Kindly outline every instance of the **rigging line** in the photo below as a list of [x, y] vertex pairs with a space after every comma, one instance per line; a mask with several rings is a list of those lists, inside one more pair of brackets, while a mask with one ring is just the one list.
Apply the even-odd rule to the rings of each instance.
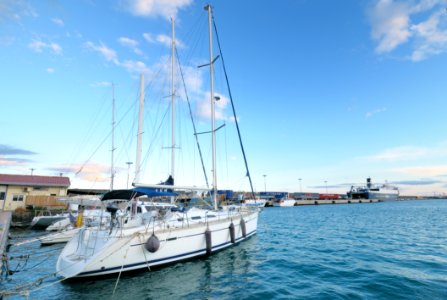
[[226, 166], [226, 174], [227, 186], [229, 182], [229, 176], [228, 159], [228, 152], [227, 135], [227, 129], [226, 125], [224, 129], [225, 145], [225, 150]]
[[[89, 126], [87, 131], [83, 134], [83, 138], [79, 144], [74, 147], [72, 152], [70, 156], [70, 161], [71, 161], [70, 165], [73, 165], [78, 156], [81, 151], [90, 140], [93, 135], [94, 131], [95, 130], [96, 130], [99, 124], [98, 122], [101, 118], [98, 117], [98, 113], [93, 113], [95, 114], [91, 116], [92, 118], [91, 122], [89, 122]], [[103, 109], [106, 103], [106, 99], [110, 99], [109, 95], [105, 93], [101, 97], [100, 101], [101, 100], [99, 108], [97, 111], [101, 112], [105, 112], [105, 109]]]
[[228, 76], [227, 74], [222, 51], [218, 34], [217, 29], [216, 23], [214, 19], [214, 15], [212, 15], [214, 28], [215, 30], [216, 35], [216, 39], [218, 46], [222, 62], [223, 69], [225, 76], [226, 81], [229, 95], [233, 112], [235, 122], [238, 134], [240, 145], [244, 160], [248, 178], [249, 178], [249, 181], [253, 198], [255, 198], [255, 195], [251, 178], [248, 166], [247, 157], [246, 159], [245, 151], [243, 146], [242, 139], [238, 123], [234, 104], [231, 92]]
[[[156, 138], [159, 133], [161, 128], [163, 124], [163, 120], [165, 119], [167, 115], [170, 110], [170, 105], [169, 105], [161, 121], [160, 124], [157, 129], [154, 133], [154, 139]], [[142, 165], [146, 162], [151, 151], [153, 146], [154, 146], [154, 143], [150, 143], [147, 151], [145, 156], [142, 161]]]
[[[179, 69], [181, 76], [185, 94], [188, 105], [189, 112], [192, 123], [197, 146], [202, 165], [202, 167], [206, 183], [207, 188], [209, 188], [208, 178], [207, 177], [202, 154], [200, 144], [198, 139], [197, 132], [194, 120], [190, 103], [186, 87], [186, 85], [182, 68], [180, 64], [179, 62]], [[180, 60], [177, 50], [177, 48], [175, 48], [177, 58], [178, 63]]]
[[[112, 129], [107, 136], [106, 136], [95, 150], [92, 155], [88, 158], [80, 168], [75, 174], [76, 175], [77, 175], [82, 172], [82, 171], [85, 166], [91, 159], [102, 146], [108, 139], [112, 133]], [[129, 112], [132, 107], [132, 105], [125, 113], [121, 118], [115, 125], [115, 127], [121, 123]]]

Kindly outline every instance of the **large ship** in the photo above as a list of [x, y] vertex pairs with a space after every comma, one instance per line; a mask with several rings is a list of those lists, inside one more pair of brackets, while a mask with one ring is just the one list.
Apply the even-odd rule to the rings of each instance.
[[367, 178], [366, 186], [352, 186], [350, 191], [347, 194], [349, 199], [376, 199], [380, 201], [398, 201], [399, 191], [396, 186], [392, 186], [386, 183], [382, 185], [372, 185], [371, 178]]

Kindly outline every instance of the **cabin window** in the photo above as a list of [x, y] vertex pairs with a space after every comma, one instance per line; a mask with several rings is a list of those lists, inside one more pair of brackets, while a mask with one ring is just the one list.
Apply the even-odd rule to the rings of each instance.
[[5, 200], [6, 196], [6, 193], [4, 192], [0, 192], [0, 200]]
[[23, 201], [24, 196], [22, 195], [13, 195], [13, 201]]
[[217, 216], [214, 215], [207, 215], [208, 218], [213, 218]]
[[198, 220], [202, 218], [199, 216], [194, 216], [190, 218], [193, 220]]

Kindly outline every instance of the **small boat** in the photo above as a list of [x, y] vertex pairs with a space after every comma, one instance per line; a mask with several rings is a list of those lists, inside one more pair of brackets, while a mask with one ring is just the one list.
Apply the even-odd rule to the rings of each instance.
[[32, 229], [45, 229], [52, 224], [58, 221], [69, 218], [69, 214], [67, 213], [62, 213], [64, 214], [48, 215], [43, 215], [37, 216], [32, 219], [31, 226]]
[[[52, 224], [46, 228], [46, 231], [56, 231], [58, 232], [49, 234], [40, 238], [41, 244], [44, 245], [68, 242], [79, 230], [83, 226], [89, 227], [100, 226], [109, 226], [111, 219], [111, 215], [110, 211], [106, 211], [106, 208], [97, 196], [75, 196], [58, 200], [67, 202], [70, 206], [71, 210], [68, 217]], [[103, 208], [98, 208], [98, 206], [103, 206]]]
[[67, 228], [66, 229], [59, 232], [49, 234], [44, 236], [39, 239], [42, 245], [48, 245], [60, 243], [65, 243], [72, 239], [75, 234], [78, 233], [81, 228], [75, 228], [71, 226]]
[[280, 198], [282, 199], [277, 199], [273, 200], [272, 205], [275, 207], [291, 207], [295, 205], [296, 201], [295, 199], [285, 198]]
[[366, 186], [352, 186], [350, 190], [347, 194], [349, 199], [375, 199], [381, 201], [397, 201], [399, 196], [399, 191], [398, 187], [390, 185], [387, 183], [380, 185], [376, 185], [372, 184], [371, 180], [368, 176]]
[[64, 230], [71, 225], [72, 225], [72, 223], [69, 216], [66, 218], [62, 219], [53, 223], [46, 228], [45, 230], [48, 231], [59, 231]]
[[246, 199], [242, 201], [242, 206], [253, 206], [261, 208], [265, 207], [265, 206], [267, 202], [265, 199]]

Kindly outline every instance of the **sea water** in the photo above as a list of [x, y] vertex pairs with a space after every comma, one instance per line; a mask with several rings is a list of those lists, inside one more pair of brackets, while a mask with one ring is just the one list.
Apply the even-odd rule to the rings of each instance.
[[[257, 235], [242, 243], [206, 258], [180, 263], [152, 272], [147, 271], [105, 279], [76, 282], [60, 282], [61, 277], [51, 276], [21, 291], [25, 294], [27, 290], [30, 299], [238, 299], [447, 299], [447, 200], [425, 200], [375, 203], [304, 206], [284, 208], [265, 208], [260, 215]], [[9, 257], [19, 257], [10, 261], [10, 267], [17, 272], [1, 280], [0, 289], [12, 291], [19, 285], [30, 283], [55, 271], [55, 264], [62, 245], [42, 247], [37, 242], [20, 246], [11, 246]], [[13, 242], [41, 234], [33, 231], [12, 230]], [[30, 254], [27, 263], [21, 257]], [[25, 296], [13, 296], [17, 300]]]

